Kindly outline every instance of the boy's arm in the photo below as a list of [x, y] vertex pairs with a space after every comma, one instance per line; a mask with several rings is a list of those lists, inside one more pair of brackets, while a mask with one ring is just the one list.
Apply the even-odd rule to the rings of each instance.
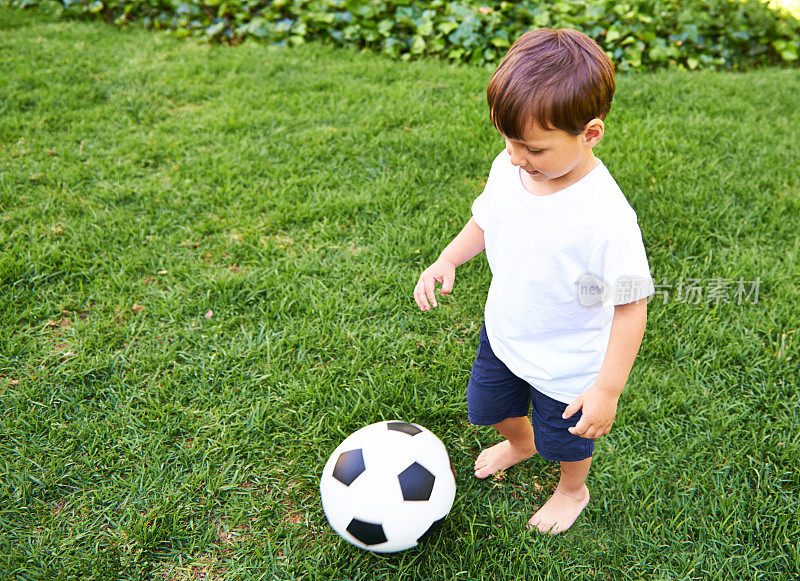
[[479, 227], [472, 217], [454, 240], [446, 247], [437, 260], [423, 272], [414, 290], [414, 299], [421, 310], [426, 311], [438, 305], [435, 298], [435, 282], [442, 283], [440, 294], [447, 294], [452, 291], [455, 274], [455, 268], [466, 262], [481, 252], [485, 246], [483, 230]]
[[565, 420], [582, 408], [582, 417], [574, 427], [568, 429], [571, 433], [587, 438], [596, 438], [609, 432], [615, 417], [618, 399], [624, 388], [641, 343], [647, 319], [647, 298], [633, 303], [615, 306], [614, 315], [608, 347], [604, 361], [595, 383], [587, 389], [566, 408], [563, 415]]

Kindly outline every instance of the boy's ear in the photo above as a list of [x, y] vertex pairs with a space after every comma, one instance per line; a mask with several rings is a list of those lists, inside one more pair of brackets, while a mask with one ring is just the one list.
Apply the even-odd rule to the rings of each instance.
[[604, 121], [598, 118], [595, 118], [588, 122], [585, 126], [583, 133], [585, 141], [585, 147], [592, 148], [600, 142], [604, 134]]

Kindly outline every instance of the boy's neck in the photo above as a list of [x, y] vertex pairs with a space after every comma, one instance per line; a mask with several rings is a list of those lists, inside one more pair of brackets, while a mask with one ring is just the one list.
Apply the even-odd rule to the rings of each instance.
[[541, 182], [537, 182], [526, 172], [520, 169], [519, 173], [524, 187], [530, 194], [538, 196], [546, 196], [554, 194], [576, 183], [582, 179], [598, 166], [600, 161], [590, 150], [588, 154], [580, 164], [563, 176]]

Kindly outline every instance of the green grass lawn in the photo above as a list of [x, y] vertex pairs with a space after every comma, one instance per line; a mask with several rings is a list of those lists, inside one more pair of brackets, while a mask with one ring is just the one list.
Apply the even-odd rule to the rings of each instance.
[[[553, 538], [525, 531], [524, 523], [557, 483], [556, 468], [536, 457], [499, 478], [479, 482], [470, 474], [476, 452], [497, 440], [492, 430], [468, 426], [464, 390], [474, 355], [490, 273], [482, 256], [459, 269], [455, 292], [430, 313], [419, 313], [410, 294], [418, 276], [465, 223], [502, 141], [489, 123], [484, 90], [491, 71], [431, 61], [408, 63], [315, 45], [289, 50], [248, 43], [235, 48], [183, 42], [158, 34], [47, 18], [0, 9], [0, 505], [0, 579], [588, 579], [796, 579], [800, 574], [798, 364], [800, 313], [799, 70], [623, 76], [599, 152], [638, 213], [659, 296], [651, 303], [648, 329], [611, 433], [598, 441], [588, 484], [594, 499], [571, 531]], [[349, 433], [368, 423], [397, 418], [420, 423], [438, 434], [450, 451], [460, 491], [442, 532], [420, 549], [384, 557], [362, 552], [340, 539], [327, 525], [319, 502], [318, 478], [329, 453]]]

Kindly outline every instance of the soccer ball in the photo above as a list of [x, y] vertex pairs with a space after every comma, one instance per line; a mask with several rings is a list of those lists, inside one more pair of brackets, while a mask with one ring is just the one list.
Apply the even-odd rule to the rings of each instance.
[[434, 434], [422, 426], [398, 421], [385, 421], [365, 426], [347, 437], [332, 453], [323, 470], [320, 487], [323, 509], [332, 528], [347, 541], [363, 549], [384, 553], [401, 551], [413, 547], [441, 524], [452, 506], [456, 489], [454, 474], [445, 446]]

